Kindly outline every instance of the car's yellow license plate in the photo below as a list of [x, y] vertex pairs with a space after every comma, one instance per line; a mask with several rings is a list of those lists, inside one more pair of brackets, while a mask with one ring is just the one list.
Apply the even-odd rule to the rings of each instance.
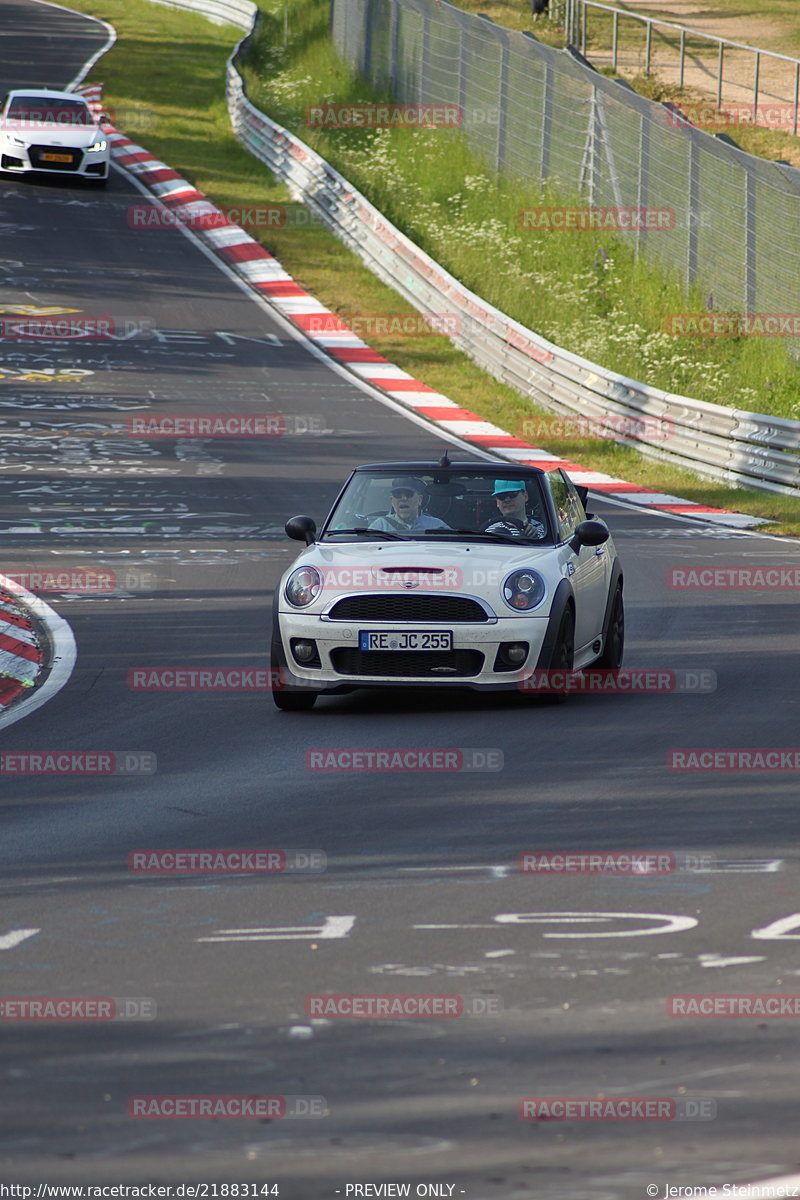
[[43, 161], [54, 162], [72, 162], [72, 154], [48, 153], [43, 153], [41, 157]]

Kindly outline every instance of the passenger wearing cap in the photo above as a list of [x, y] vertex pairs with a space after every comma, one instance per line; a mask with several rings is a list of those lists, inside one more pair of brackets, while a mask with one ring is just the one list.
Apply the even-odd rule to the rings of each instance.
[[426, 491], [424, 483], [416, 477], [399, 477], [392, 480], [391, 499], [391, 509], [387, 514], [370, 522], [369, 528], [377, 531], [407, 533], [433, 529], [446, 529], [450, 527], [441, 519], [425, 514], [421, 510]]
[[500, 516], [485, 527], [483, 532], [503, 534], [507, 536], [544, 539], [546, 535], [545, 526], [540, 522], [531, 518], [527, 511], [528, 492], [524, 481], [497, 479], [494, 483], [493, 495], [496, 501]]

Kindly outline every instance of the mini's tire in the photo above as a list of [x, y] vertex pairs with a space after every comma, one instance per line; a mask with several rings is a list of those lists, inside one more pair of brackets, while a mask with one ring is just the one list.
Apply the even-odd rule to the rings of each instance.
[[273, 690], [273, 699], [276, 706], [280, 711], [293, 712], [310, 711], [314, 706], [317, 696], [313, 691], [303, 691], [286, 689], [281, 691]]
[[559, 631], [554, 648], [550, 669], [561, 671], [572, 671], [574, 658], [574, 640], [575, 622], [572, 608], [568, 606], [565, 610], [560, 624]]
[[[555, 643], [549, 669], [551, 671], [568, 673], [573, 671], [575, 621], [573, 609], [569, 604], [564, 611]], [[562, 691], [554, 691], [545, 693], [543, 699], [550, 704], [562, 704], [567, 701], [568, 695], [566, 688]]]
[[317, 698], [317, 693], [313, 690], [288, 687], [278, 689], [275, 685], [275, 681], [281, 677], [281, 673], [286, 671], [286, 665], [283, 660], [282, 648], [278, 642], [273, 641], [271, 648], [270, 667], [270, 677], [273, 682], [272, 695], [275, 706], [281, 711], [290, 712], [298, 712], [309, 711], [313, 708]]
[[620, 668], [623, 660], [625, 637], [624, 606], [622, 586], [618, 582], [612, 605], [602, 653], [593, 665], [600, 668], [615, 670]]

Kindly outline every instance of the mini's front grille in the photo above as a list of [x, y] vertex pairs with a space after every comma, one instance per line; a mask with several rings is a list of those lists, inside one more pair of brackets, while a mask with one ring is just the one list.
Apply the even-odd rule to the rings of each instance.
[[[67, 147], [42, 145], [31, 145], [28, 150], [28, 155], [31, 163], [34, 167], [50, 171], [74, 171], [79, 169], [81, 164], [83, 155], [81, 150]], [[45, 157], [46, 156], [57, 156], [57, 158]]]
[[490, 619], [482, 606], [471, 598], [454, 595], [440, 595], [428, 593], [411, 594], [393, 592], [389, 594], [366, 594], [341, 598], [329, 612], [330, 619], [339, 620], [385, 621], [389, 622], [410, 621], [425, 623], [441, 622], [446, 623], [485, 622]]
[[484, 665], [484, 655], [478, 651], [465, 649], [439, 652], [423, 651], [363, 651], [353, 648], [336, 648], [330, 654], [335, 672], [342, 675], [430, 678], [470, 677], [479, 674]]

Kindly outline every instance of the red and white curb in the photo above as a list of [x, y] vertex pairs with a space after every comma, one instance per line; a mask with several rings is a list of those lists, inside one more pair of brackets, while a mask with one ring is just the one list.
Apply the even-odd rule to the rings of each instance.
[[60, 690], [70, 677], [76, 658], [75, 640], [69, 625], [42, 600], [11, 579], [0, 575], [0, 730], [32, 713]]
[[[561, 458], [516, 437], [432, 389], [386, 359], [355, 334], [348, 325], [297, 284], [276, 259], [242, 229], [229, 221], [213, 204], [178, 173], [106, 122], [105, 127], [115, 162], [133, 175], [138, 182], [178, 218], [185, 217], [185, 223], [214, 254], [290, 320], [307, 338], [345, 368], [401, 405], [469, 444], [499, 458], [548, 470], [563, 466], [574, 482], [622, 503], [730, 527], [745, 528], [765, 523], [762, 518], [708, 506], [627, 482]], [[84, 85], [79, 88], [96, 114], [102, 114], [101, 85]], [[203, 228], [204, 220], [213, 228]]]

